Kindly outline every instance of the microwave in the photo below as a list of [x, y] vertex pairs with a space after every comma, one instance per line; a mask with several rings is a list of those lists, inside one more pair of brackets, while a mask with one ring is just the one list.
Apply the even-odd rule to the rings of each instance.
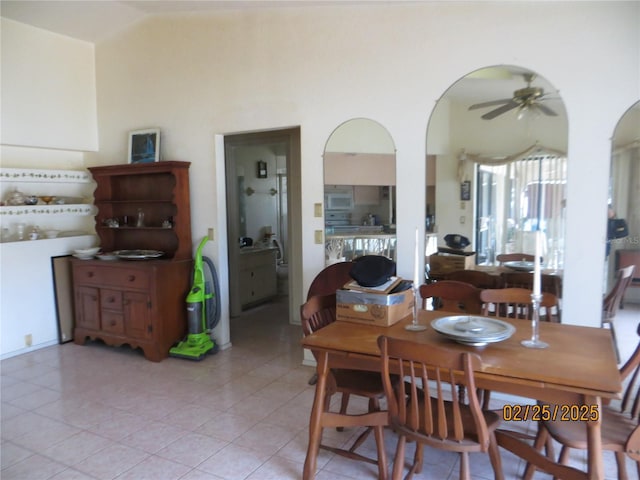
[[351, 210], [353, 207], [353, 193], [345, 191], [339, 192], [333, 192], [325, 193], [325, 210]]

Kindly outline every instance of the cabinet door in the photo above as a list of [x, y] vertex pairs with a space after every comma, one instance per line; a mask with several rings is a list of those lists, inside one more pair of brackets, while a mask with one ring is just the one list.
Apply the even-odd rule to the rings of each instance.
[[99, 290], [93, 287], [79, 286], [76, 291], [76, 308], [77, 306], [76, 318], [77, 326], [81, 328], [96, 330], [100, 330], [100, 315], [99, 294]]
[[128, 292], [123, 292], [124, 331], [127, 336], [140, 339], [148, 339], [152, 337], [151, 306], [151, 302], [149, 297], [146, 293]]
[[255, 268], [254, 272], [253, 285], [256, 299], [268, 298], [277, 294], [277, 279], [275, 267], [275, 261], [273, 265], [265, 265]]
[[240, 302], [242, 306], [253, 301], [254, 297], [254, 293], [253, 278], [254, 273], [252, 269], [244, 269], [239, 271], [239, 292]]

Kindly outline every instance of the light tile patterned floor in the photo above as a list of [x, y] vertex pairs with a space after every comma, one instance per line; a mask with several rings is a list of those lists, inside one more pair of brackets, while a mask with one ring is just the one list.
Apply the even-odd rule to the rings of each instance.
[[[170, 358], [160, 363], [147, 362], [140, 353], [127, 347], [113, 348], [95, 342], [79, 347], [72, 343], [46, 348], [2, 361], [1, 460], [3, 480], [81, 480], [92, 479], [113, 480], [239, 480], [300, 479], [306, 451], [308, 419], [314, 391], [307, 383], [313, 369], [301, 365], [300, 327], [286, 324], [286, 300], [255, 309], [232, 321], [232, 348], [198, 362]], [[375, 466], [346, 459], [320, 451], [317, 480], [377, 479]], [[428, 449], [423, 472], [416, 479], [452, 479], [458, 477], [457, 455]], [[636, 342], [635, 328], [640, 318], [640, 306], [627, 305], [624, 318], [618, 319], [618, 338], [631, 342], [622, 346], [623, 357], [629, 356]], [[474, 454], [471, 459], [473, 478], [484, 479], [494, 478], [486, 455]], [[522, 462], [504, 450], [502, 456], [506, 479], [518, 478], [524, 468]], [[360, 432], [347, 429], [341, 433], [328, 428], [324, 441], [337, 445], [343, 444]], [[389, 430], [385, 436], [389, 458], [393, 458], [396, 437]], [[616, 478], [615, 462], [605, 456], [607, 478]], [[361, 448], [362, 452], [375, 456], [374, 440], [370, 437]], [[575, 451], [574, 462], [581, 466], [585, 455]], [[352, 402], [350, 407], [364, 409], [364, 403]], [[531, 425], [519, 425], [524, 431], [533, 429]]]

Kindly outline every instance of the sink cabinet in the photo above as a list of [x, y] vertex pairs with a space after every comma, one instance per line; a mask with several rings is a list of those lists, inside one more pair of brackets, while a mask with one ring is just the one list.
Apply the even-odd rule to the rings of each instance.
[[252, 251], [241, 252], [239, 261], [240, 301], [242, 310], [273, 298], [277, 293], [277, 286], [276, 263], [277, 249], [266, 248]]

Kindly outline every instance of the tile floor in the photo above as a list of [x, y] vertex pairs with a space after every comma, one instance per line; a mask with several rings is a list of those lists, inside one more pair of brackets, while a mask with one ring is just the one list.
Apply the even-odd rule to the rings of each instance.
[[[306, 450], [308, 418], [315, 390], [306, 383], [314, 369], [301, 365], [300, 327], [287, 325], [286, 300], [257, 308], [232, 322], [233, 347], [197, 363], [171, 358], [159, 363], [147, 362], [139, 352], [126, 347], [112, 348], [95, 342], [81, 347], [71, 343], [47, 348], [1, 361], [1, 394], [1, 478], [5, 480], [79, 480], [83, 479], [122, 480], [239, 480], [300, 479]], [[320, 451], [317, 480], [377, 479], [375, 466], [349, 460]], [[425, 469], [416, 478], [453, 479], [458, 477], [457, 455], [431, 450], [426, 452]], [[640, 305], [628, 305], [618, 323], [619, 339], [630, 339], [629, 345], [622, 345], [622, 355], [627, 358], [636, 342], [635, 328], [640, 318]], [[484, 479], [494, 478], [486, 455], [474, 454], [471, 459], [473, 478]], [[504, 450], [502, 456], [506, 479], [519, 478], [524, 468], [523, 462]], [[341, 433], [329, 428], [325, 433], [325, 441], [343, 444], [359, 432], [348, 430]], [[614, 459], [605, 456], [607, 479], [616, 478]], [[390, 431], [385, 435], [389, 457], [393, 458], [395, 438]], [[369, 438], [359, 451], [376, 455], [373, 439]], [[585, 456], [576, 451], [573, 461], [581, 465]], [[530, 424], [517, 426], [526, 432], [534, 429]], [[352, 403], [353, 408], [365, 408], [364, 404]], [[539, 473], [536, 478], [549, 478]]]

